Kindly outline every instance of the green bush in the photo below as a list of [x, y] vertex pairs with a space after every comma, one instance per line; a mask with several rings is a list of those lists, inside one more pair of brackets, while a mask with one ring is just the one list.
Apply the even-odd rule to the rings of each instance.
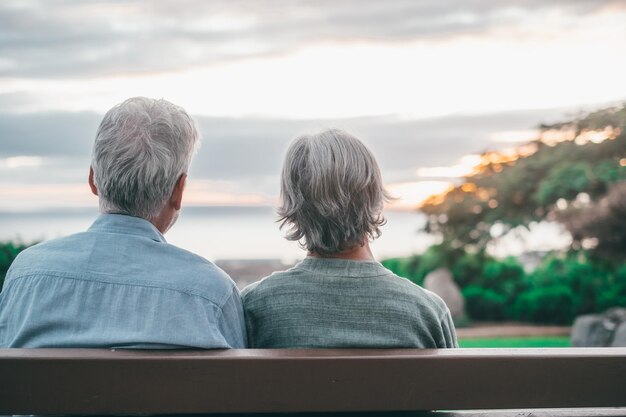
[[597, 303], [598, 295], [613, 286], [614, 274], [610, 265], [589, 259], [585, 253], [573, 253], [566, 256], [547, 256], [541, 264], [528, 278], [529, 288], [549, 288], [555, 286], [564, 286], [570, 289], [573, 295], [573, 304], [574, 314], [578, 315], [602, 311]]
[[612, 307], [626, 307], [626, 263], [611, 276], [607, 286], [598, 292], [596, 299], [596, 310], [600, 312], [608, 309]]
[[564, 285], [555, 285], [550, 287], [540, 288], [534, 288], [524, 292], [517, 298], [513, 309], [515, 317], [520, 320], [540, 323], [561, 324], [571, 324], [575, 317], [574, 299], [575, 297], [573, 291], [568, 287]]
[[21, 243], [11, 242], [0, 242], [0, 291], [3, 286], [5, 277], [10, 266], [13, 261], [20, 252], [31, 245]]
[[392, 271], [421, 285], [426, 275], [434, 269], [444, 266], [450, 269], [465, 298], [467, 312], [470, 318], [476, 320], [521, 320], [542, 323], [570, 323], [576, 315], [596, 312], [600, 313], [611, 307], [626, 306], [626, 264], [615, 265], [592, 257], [586, 252], [581, 251], [564, 254], [555, 253], [547, 255], [533, 273], [526, 273], [516, 258], [495, 259], [483, 252], [469, 252], [443, 245], [434, 245], [423, 254], [405, 258], [395, 258], [382, 262]]
[[617, 287], [608, 288], [599, 293], [596, 298], [597, 311], [600, 312], [606, 311], [608, 309], [614, 307], [626, 307], [626, 285], [621, 285]]
[[509, 300], [515, 297], [521, 289], [524, 283], [525, 273], [524, 269], [516, 259], [512, 257], [508, 257], [502, 260], [490, 259], [484, 266], [482, 273], [482, 286], [491, 289]]
[[483, 320], [496, 321], [506, 319], [506, 312], [507, 298], [492, 290], [474, 285], [470, 285], [462, 290], [465, 301], [466, 311], [470, 318], [477, 320]]
[[462, 288], [480, 282], [485, 262], [487, 258], [484, 252], [472, 253], [464, 252], [452, 266], [451, 271], [456, 283]]

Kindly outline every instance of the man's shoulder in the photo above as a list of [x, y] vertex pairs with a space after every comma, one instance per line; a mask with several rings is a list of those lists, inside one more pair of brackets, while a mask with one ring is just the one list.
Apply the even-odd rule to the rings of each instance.
[[86, 233], [82, 232], [37, 243], [25, 249], [18, 254], [11, 265], [11, 269], [26, 268], [35, 268], [40, 264], [49, 265], [51, 259], [58, 259], [58, 254], [63, 254], [67, 257], [71, 257], [73, 254], [72, 248], [84, 249], [84, 240], [86, 237]]
[[66, 248], [67, 246], [71, 246], [82, 241], [88, 237], [88, 232], [80, 232], [60, 237], [50, 239], [35, 243], [22, 251], [19, 255], [23, 256], [28, 255], [42, 251], [51, 250], [59, 248]]
[[181, 273], [186, 271], [192, 274], [187, 277], [193, 280], [199, 279], [201, 283], [205, 283], [208, 276], [216, 284], [221, 284], [224, 290], [229, 290], [235, 287], [235, 283], [228, 274], [212, 262], [201, 256], [187, 250], [171, 244], [166, 244], [170, 254], [169, 261], [175, 267], [179, 269]]
[[[126, 257], [126, 262], [133, 265], [133, 269], [138, 273], [126, 276], [132, 284], [140, 286], [144, 285], [155, 286], [203, 297], [218, 305], [223, 304], [236, 290], [236, 285], [227, 273], [212, 262], [201, 256], [172, 244], [161, 242], [145, 242], [140, 251], [134, 256]], [[125, 276], [127, 268], [121, 263], [115, 266], [120, 269], [120, 274]], [[92, 264], [101, 261], [92, 259]], [[103, 265], [99, 265], [102, 270]]]
[[236, 287], [230, 277], [212, 262], [196, 254], [171, 244], [142, 239], [137, 240], [132, 236], [125, 236], [111, 241], [111, 235], [101, 240], [98, 233], [83, 232], [43, 242], [33, 246], [20, 253], [11, 266], [11, 270], [7, 278], [7, 282], [30, 275], [49, 276], [124, 285], [159, 287], [205, 297], [218, 304], [230, 296]]

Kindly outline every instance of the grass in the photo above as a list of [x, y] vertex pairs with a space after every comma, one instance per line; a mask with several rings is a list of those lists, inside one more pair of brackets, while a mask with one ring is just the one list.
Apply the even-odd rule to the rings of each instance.
[[465, 338], [459, 339], [459, 344], [461, 348], [529, 348], [552, 347], [571, 347], [569, 336], [551, 336], [549, 337], [527, 337], [509, 338], [505, 337], [491, 338]]

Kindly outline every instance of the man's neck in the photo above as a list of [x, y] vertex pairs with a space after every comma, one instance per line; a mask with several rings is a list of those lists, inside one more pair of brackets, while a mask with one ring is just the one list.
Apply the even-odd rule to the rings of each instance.
[[164, 235], [170, 228], [174, 224], [178, 217], [178, 211], [163, 209], [158, 215], [148, 220]]
[[372, 253], [368, 242], [366, 241], [362, 246], [358, 246], [335, 254], [321, 254], [314, 252], [309, 252], [308, 255], [309, 256], [317, 258], [334, 259], [339, 259], [361, 261], [374, 261], [375, 259]]

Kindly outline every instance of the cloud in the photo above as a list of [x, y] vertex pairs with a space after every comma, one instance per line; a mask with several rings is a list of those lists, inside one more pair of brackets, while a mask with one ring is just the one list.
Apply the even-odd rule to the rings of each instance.
[[0, 212], [4, 211], [13, 212], [21, 212], [39, 208], [97, 207], [97, 199], [94, 195], [90, 193], [88, 185], [86, 182], [80, 184], [60, 184], [48, 183], [21, 185], [3, 185], [0, 189]]
[[[279, 119], [195, 117], [203, 137], [202, 145], [192, 163], [187, 204], [224, 204], [273, 205], [279, 192], [279, 177], [285, 151], [290, 141], [301, 134], [315, 132], [331, 127], [345, 129], [360, 138], [371, 148], [377, 159], [385, 181], [401, 199], [394, 207], [407, 208], [415, 204], [430, 190], [447, 186], [450, 179], [442, 178], [441, 173], [427, 168], [456, 166], [463, 156], [511, 146], [509, 142], [493, 142], [494, 133], [506, 131], [516, 131], [565, 119], [579, 109], [549, 109], [520, 111], [494, 114], [454, 116], [417, 120], [392, 117], [374, 117], [345, 119], [291, 120]], [[93, 139], [102, 114], [82, 113], [45, 113], [14, 115], [0, 114], [0, 198], [0, 210], [64, 205], [94, 205], [86, 181]]]
[[89, 155], [95, 135], [101, 116], [91, 113], [44, 112], [40, 113], [17, 115], [9, 113], [0, 114], [0, 157], [6, 157], [24, 155], [47, 156]]
[[431, 40], [466, 35], [480, 35], [500, 26], [510, 29], [524, 26], [543, 13], [553, 12], [565, 20], [595, 13], [610, 7], [620, 7], [623, 2], [606, 0], [572, 1], [513, 0], [501, 1], [481, 0], [473, 2], [432, 0], [425, 1], [397, 0], [381, 2], [377, 0], [319, 1], [243, 1], [229, 0], [215, 1], [187, 0], [151, 1], [147, 0], [86, 2], [79, 0], [48, 1], [26, 0], [4, 0], [0, 5], [0, 77], [66, 77], [155, 72], [183, 69], [199, 65], [217, 65], [239, 59], [284, 54], [314, 44], [370, 41], [381, 42], [401, 42], [424, 39]]
[[[295, 120], [275, 119], [195, 117], [203, 137], [202, 144], [192, 164], [190, 181], [201, 180], [223, 181], [225, 185], [213, 190], [213, 184], [205, 187], [206, 191], [273, 196], [278, 195], [278, 180], [285, 151], [290, 141], [299, 135], [333, 127], [344, 129], [354, 134], [368, 144], [376, 156], [387, 183], [418, 181], [417, 169], [455, 165], [461, 156], [510, 145], [509, 143], [494, 143], [492, 139], [494, 132], [523, 129], [535, 126], [542, 122], [555, 122], [566, 116], [567, 109], [550, 109], [480, 115], [450, 116], [432, 119], [415, 120], [392, 117], [376, 117], [344, 119]], [[0, 159], [4, 161], [15, 157], [26, 156], [40, 158], [37, 166], [20, 167], [19, 175], [0, 165], [0, 182], [29, 184], [46, 183], [84, 183], [90, 160], [91, 148], [97, 127], [102, 116], [94, 113], [56, 113], [17, 114], [0, 114]]]
[[3, 159], [5, 160], [0, 159], [0, 168], [16, 169], [28, 167], [36, 167], [42, 165], [42, 158], [35, 156], [16, 156]]
[[563, 108], [553, 110], [516, 112], [474, 116], [454, 116], [421, 120], [405, 120], [394, 117], [370, 117], [345, 119], [289, 120], [280, 119], [228, 118], [196, 117], [203, 137], [203, 143], [192, 165], [192, 178], [232, 181], [248, 192], [259, 192], [272, 196], [278, 195], [280, 172], [285, 151], [291, 140], [300, 135], [334, 127], [349, 131], [367, 143], [376, 156], [386, 182], [397, 182], [414, 181], [418, 179], [416, 169], [422, 167], [445, 166], [456, 164], [458, 159], [465, 155], [511, 144], [494, 144], [491, 140], [492, 132], [507, 129], [521, 129], [536, 125], [543, 121], [560, 120], [564, 112]]

